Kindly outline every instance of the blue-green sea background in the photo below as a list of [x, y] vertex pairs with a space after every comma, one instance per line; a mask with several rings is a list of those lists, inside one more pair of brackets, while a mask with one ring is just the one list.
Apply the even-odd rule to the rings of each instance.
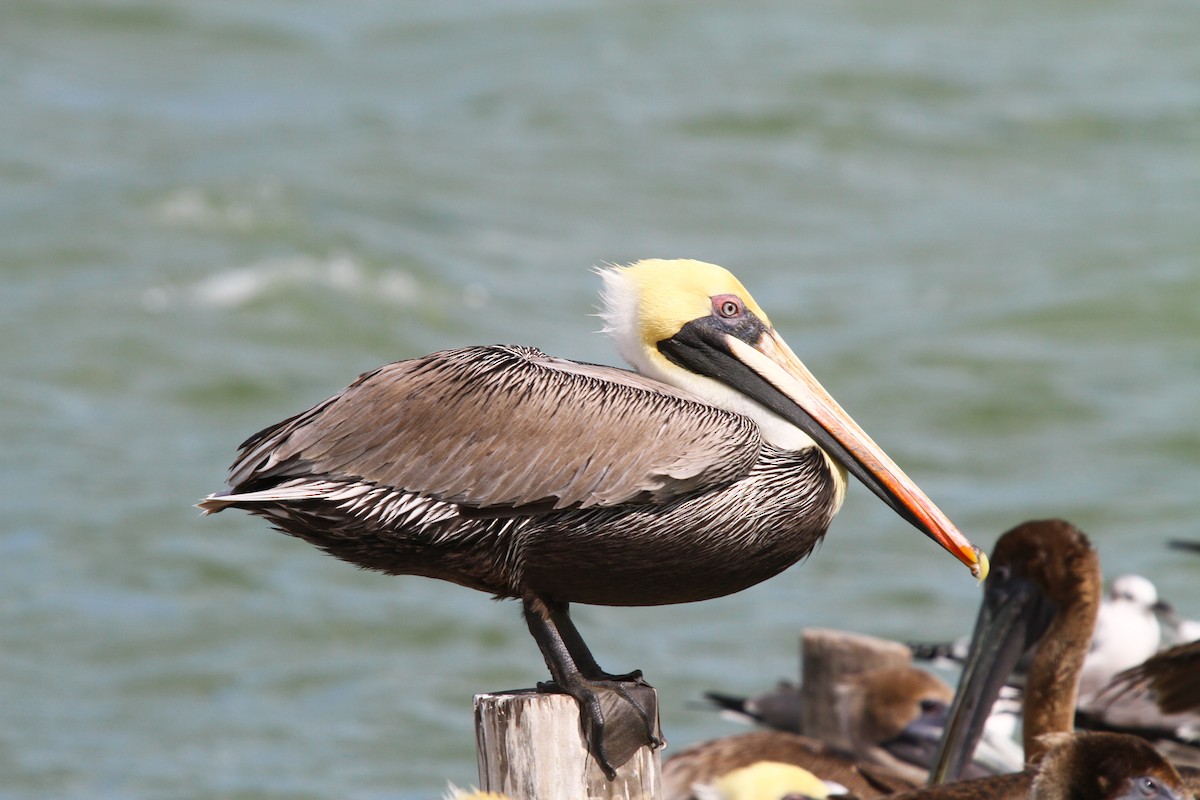
[[[1110, 575], [1143, 572], [1186, 614], [1200, 617], [1200, 558], [1165, 549], [1168, 538], [1200, 536], [1200, 5], [1189, 0], [1004, 2], [422, 2], [5, 0], [0, 14], [0, 797], [13, 798], [426, 798], [475, 779], [471, 694], [533, 684], [545, 669], [514, 605], [433, 580], [364, 574], [237, 512], [202, 520], [191, 503], [221, 485], [237, 444], [251, 432], [315, 403], [375, 364], [467, 343], [524, 342], [570, 358], [616, 363], [596, 317], [598, 264], [653, 256], [702, 258], [733, 268], [826, 387], [977, 543], [989, 547], [1004, 529], [1027, 518], [1062, 515], [1086, 529]], [[856, 485], [822, 548], [807, 562], [745, 593], [703, 604], [647, 609], [576, 609], [576, 619], [603, 664], [616, 672], [640, 666], [660, 689], [664, 728], [673, 748], [735, 728], [690, 706], [705, 688], [750, 691], [797, 672], [797, 636], [804, 626], [841, 627], [898, 639], [954, 637], [969, 630], [980, 592], [964, 569]]]

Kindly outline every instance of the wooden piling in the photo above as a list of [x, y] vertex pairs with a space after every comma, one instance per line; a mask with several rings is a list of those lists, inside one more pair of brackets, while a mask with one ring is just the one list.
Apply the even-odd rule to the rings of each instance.
[[511, 692], [478, 694], [474, 699], [479, 786], [482, 790], [501, 793], [514, 800], [658, 800], [661, 792], [660, 752], [647, 746], [638, 750], [627, 763], [620, 767], [614, 780], [609, 781], [588, 751], [580, 724], [579, 705], [568, 695], [521, 690]]

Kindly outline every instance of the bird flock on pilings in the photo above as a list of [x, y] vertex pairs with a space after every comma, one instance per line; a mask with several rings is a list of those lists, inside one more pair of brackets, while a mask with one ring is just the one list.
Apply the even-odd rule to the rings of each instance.
[[[889, 714], [891, 725], [874, 736], [802, 736], [801, 686], [787, 681], [760, 695], [740, 697], [724, 692], [708, 692], [705, 703], [716, 712], [757, 726], [759, 730], [696, 744], [664, 761], [666, 800], [703, 799], [724, 772], [774, 759], [801, 766], [863, 798], [894, 797], [903, 800], [948, 800], [954, 798], [1118, 799], [1192, 797], [1200, 790], [1200, 641], [1187, 641], [1189, 621], [1160, 599], [1152, 582], [1136, 574], [1115, 577], [1102, 595], [1100, 560], [1082, 532], [1063, 520], [1038, 520], [1023, 524], [1000, 537], [991, 557], [992, 569], [973, 636], [953, 642], [909, 643], [914, 658], [963, 673], [956, 694], [947, 687], [904, 685], [904, 673], [933, 674], [910, 667], [849, 675], [839, 692], [846, 696], [862, 695], [866, 701], [841, 707]], [[881, 681], [894, 696], [886, 700], [860, 688]], [[844, 715], [847, 729], [861, 731], [870, 725], [862, 716]], [[1024, 718], [1022, 742], [1012, 738]], [[858, 746], [830, 748], [832, 739]], [[749, 793], [725, 798], [765, 796]]]
[[538, 689], [569, 694], [579, 705], [579, 730], [596, 766], [610, 781], [642, 747], [662, 747], [656, 693], [639, 671], [612, 675], [599, 667], [569, 615], [570, 603], [637, 606], [700, 601], [736, 592], [775, 576], [813, 552], [841, 505], [851, 476], [985, 583], [983, 601], [970, 642], [915, 646], [914, 654], [963, 665], [958, 690], [911, 664], [844, 676], [835, 690], [841, 728], [829, 740], [804, 727], [800, 686], [782, 683], [774, 692], [743, 700], [715, 690], [708, 699], [716, 708], [754, 720], [763, 729], [686, 747], [664, 761], [665, 798], [762, 800], [802, 797], [990, 798], [1031, 797], [1049, 800], [1181, 800], [1197, 790], [1200, 629], [1158, 599], [1154, 585], [1140, 576], [1118, 576], [1104, 598], [1099, 560], [1085, 535], [1065, 520], [1027, 521], [1000, 537], [989, 561], [823, 388], [739, 281], [721, 267], [696, 261], [653, 259], [601, 270], [605, 328], [632, 371], [559, 359], [529, 346], [468, 347], [395, 362], [362, 374], [341, 392], [245, 439], [230, 470], [227, 487], [199, 502], [206, 514], [237, 507], [351, 564], [392, 574], [435, 578], [519, 602], [551, 676]]

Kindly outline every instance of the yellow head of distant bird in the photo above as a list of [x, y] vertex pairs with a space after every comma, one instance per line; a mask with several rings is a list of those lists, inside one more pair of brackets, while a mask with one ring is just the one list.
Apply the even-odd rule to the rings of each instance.
[[826, 783], [812, 773], [798, 766], [779, 762], [761, 761], [752, 765], [734, 770], [722, 776], [709, 787], [697, 787], [696, 796], [702, 800], [773, 800], [798, 796], [822, 800], [834, 792], [845, 792], [844, 786]]

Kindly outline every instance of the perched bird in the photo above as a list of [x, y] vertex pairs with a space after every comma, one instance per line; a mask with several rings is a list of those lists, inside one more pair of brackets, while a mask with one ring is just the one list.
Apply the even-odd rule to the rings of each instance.
[[1200, 767], [1200, 641], [1192, 641], [1163, 650], [1138, 665], [1118, 674], [1093, 700], [1089, 708], [1081, 710], [1077, 724], [1111, 730], [1128, 729], [1156, 741], [1159, 747], [1169, 753], [1177, 766], [1183, 764]]
[[[1119, 672], [1141, 662], [1158, 650], [1162, 637], [1160, 617], [1171, 612], [1171, 606], [1159, 599], [1156, 587], [1149, 579], [1139, 575], [1128, 574], [1115, 578], [1101, 603], [1082, 675], [1081, 692], [1085, 695], [1100, 688]], [[966, 658], [969, 640], [965, 637], [951, 642], [924, 643], [920, 642], [908, 644], [915, 658], [945, 665], [961, 665]], [[1017, 667], [1018, 684], [1022, 679], [1028, 664], [1023, 661]]]
[[1160, 709], [1166, 713], [1200, 712], [1200, 639], [1175, 646], [1160, 652], [1143, 663], [1127, 671], [1120, 676], [1120, 682], [1133, 686], [1141, 685], [1153, 692]]
[[1024, 747], [1030, 766], [1021, 773], [937, 785], [900, 794], [891, 800], [1018, 800], [1185, 800], [1188, 791], [1177, 769], [1145, 740], [1124, 733], [1073, 733], [1074, 711], [1079, 682], [1100, 603], [1102, 583], [1099, 560], [1084, 534], [1063, 520], [1046, 520], [1024, 523], [1001, 536], [992, 553], [993, 570], [988, 580], [962, 679], [951, 712], [933, 782], [954, 781], [968, 759], [993, 699], [1022, 655], [1032, 647], [1025, 697]]
[[997, 694], [1022, 656], [1032, 649], [1024, 695], [1025, 713], [1023, 739], [1026, 759], [1033, 762], [1045, 752], [1044, 734], [1072, 733], [1079, 682], [1100, 605], [1102, 584], [1099, 558], [1085, 535], [1069, 523], [1061, 520], [1040, 520], [1022, 524], [1000, 536], [990, 558], [995, 567], [985, 584], [983, 600], [933, 776], [935, 783], [957, 780], [970, 757]]
[[[953, 692], [939, 677], [911, 666], [870, 670], [845, 677], [835, 689], [841, 729], [836, 738], [817, 736], [834, 745], [843, 747], [858, 758], [921, 781], [933, 763]], [[779, 731], [801, 734], [801, 687], [791, 681], [780, 681], [772, 691], [746, 698], [717, 692], [705, 692], [704, 697], [726, 717]], [[995, 702], [967, 776], [978, 776], [1018, 770], [1024, 762], [1022, 750], [1013, 739], [1019, 710], [1017, 701]]]
[[1192, 641], [1163, 651], [1142, 664], [1120, 675], [1114, 683], [1114, 691], [1144, 695], [1158, 710], [1170, 724], [1176, 741], [1158, 741], [1158, 748], [1172, 758], [1188, 783], [1189, 788], [1200, 798], [1200, 718], [1200, 641]]
[[785, 705], [790, 694], [796, 713], [792, 730], [773, 730], [754, 737], [732, 736], [700, 743], [665, 761], [664, 780], [670, 797], [672, 786], [680, 783], [675, 774], [686, 774], [691, 782], [713, 780], [718, 771], [748, 766], [762, 759], [763, 749], [778, 749], [776, 761], [803, 768], [822, 778], [842, 782], [849, 779], [848, 787], [861, 794], [862, 786], [854, 786], [858, 773], [873, 779], [887, 779], [894, 786], [918, 785], [924, 781], [936, 748], [946, 710], [954, 692], [943, 680], [928, 672], [910, 667], [885, 667], [842, 676], [832, 688], [835, 725], [828, 731], [809, 732], [809, 737], [794, 736], [800, 728], [798, 690], [783, 691]]
[[770, 729], [795, 733], [801, 732], [801, 687], [792, 681], [779, 680], [773, 690], [747, 697], [715, 691], [706, 691], [703, 695], [709, 707], [718, 709], [723, 717], [747, 724], [756, 724]]
[[1113, 579], [1108, 592], [1101, 604], [1081, 677], [1080, 694], [1084, 702], [1105, 686], [1120, 672], [1142, 662], [1154, 654], [1160, 647], [1162, 636], [1158, 615], [1169, 608], [1159, 600], [1157, 589], [1149, 579], [1139, 575], [1127, 574]]
[[954, 691], [942, 680], [931, 673], [911, 667], [888, 667], [847, 675], [838, 680], [834, 688], [834, 707], [838, 721], [837, 738], [860, 760], [887, 768], [891, 772], [917, 782], [925, 780], [945, 715]]
[[[1085, 661], [1075, 725], [1082, 728], [1132, 733], [1155, 741], [1161, 750], [1167, 750], [1176, 766], [1200, 764], [1200, 706], [1188, 707], [1180, 701], [1180, 690], [1192, 690], [1200, 697], [1200, 673], [1190, 668], [1200, 664], [1200, 658], [1190, 663], [1178, 655], [1188, 652], [1186, 645], [1162, 652], [1158, 647], [1163, 639], [1172, 644], [1200, 638], [1200, 624], [1180, 617], [1171, 606], [1158, 598], [1155, 586], [1146, 578], [1128, 574], [1113, 581], [1111, 592], [1101, 607], [1092, 646]], [[1173, 680], [1166, 683], [1167, 664], [1184, 664], [1172, 670]], [[1161, 676], [1153, 685], [1136, 677]]]
[[[1077, 703], [1077, 726], [1089, 729], [1134, 733], [1145, 736], [1190, 741], [1187, 731], [1196, 729], [1197, 719], [1165, 716], [1156, 710], [1153, 702], [1139, 694], [1114, 691], [1111, 685], [1120, 672], [1140, 664], [1158, 651], [1161, 641], [1190, 633], [1189, 622], [1177, 616], [1170, 605], [1160, 599], [1155, 585], [1143, 576], [1128, 574], [1114, 578], [1101, 602], [1089, 647], [1083, 665]], [[1011, 726], [1014, 722], [1012, 697], [1020, 698], [1032, 653], [1031, 649], [1019, 660], [988, 721], [989, 730], [1001, 723]], [[951, 643], [910, 643], [915, 658], [960, 665], [966, 660], [969, 639], [964, 638]]]
[[569, 603], [636, 606], [698, 601], [737, 592], [775, 575], [811, 553], [842, 503], [849, 471], [888, 505], [981, 577], [987, 561], [825, 391], [777, 333], [744, 287], [725, 269], [696, 261], [650, 260], [604, 270], [604, 319], [620, 353], [638, 372], [557, 359], [529, 346], [468, 347], [390, 364], [363, 374], [344, 391], [247, 439], [231, 469], [228, 490], [210, 495], [198, 505], [209, 513], [232, 507], [246, 510], [346, 561], [390, 574], [434, 577], [523, 603], [525, 619], [548, 664], [553, 686], [577, 699], [588, 747], [609, 777], [642, 746], [660, 744], [654, 696], [637, 672], [613, 676], [600, 669], [568, 616]]

